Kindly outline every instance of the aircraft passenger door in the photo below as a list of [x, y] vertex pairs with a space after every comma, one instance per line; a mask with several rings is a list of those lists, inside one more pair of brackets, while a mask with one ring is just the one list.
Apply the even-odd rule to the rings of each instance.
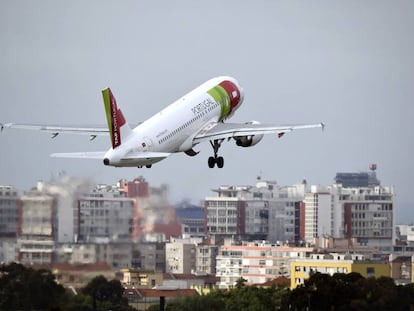
[[152, 140], [148, 137], [144, 137], [142, 142], [141, 145], [143, 151], [150, 151], [152, 148]]

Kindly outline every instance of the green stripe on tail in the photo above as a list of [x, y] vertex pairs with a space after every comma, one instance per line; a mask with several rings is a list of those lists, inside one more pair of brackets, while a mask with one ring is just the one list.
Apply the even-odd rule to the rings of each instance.
[[106, 116], [109, 132], [111, 140], [111, 144], [113, 140], [113, 134], [112, 115], [110, 101], [110, 89], [108, 88], [103, 90], [102, 91], [103, 99], [104, 103]]

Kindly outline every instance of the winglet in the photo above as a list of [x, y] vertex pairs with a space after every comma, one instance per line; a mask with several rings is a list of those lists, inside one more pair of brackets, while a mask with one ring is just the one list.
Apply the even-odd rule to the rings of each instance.
[[112, 148], [114, 149], [121, 145], [123, 138], [127, 137], [130, 134], [131, 130], [124, 117], [121, 110], [117, 106], [116, 100], [111, 91], [110, 88], [105, 88], [102, 92], [104, 102], [107, 121], [109, 131], [111, 139]]

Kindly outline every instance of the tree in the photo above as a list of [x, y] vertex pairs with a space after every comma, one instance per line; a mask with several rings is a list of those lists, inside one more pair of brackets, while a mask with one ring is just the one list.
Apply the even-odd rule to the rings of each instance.
[[247, 281], [241, 278], [236, 283], [235, 288], [225, 291], [215, 290], [208, 294], [199, 296], [181, 298], [169, 303], [167, 306], [167, 311], [189, 310], [197, 310], [202, 311], [206, 310], [221, 311], [235, 311], [244, 310], [249, 311], [274, 310], [278, 310], [282, 307], [282, 302], [286, 300], [285, 296], [289, 293], [285, 286], [273, 286], [269, 288], [262, 288], [255, 286], [248, 286], [244, 283]]
[[48, 270], [43, 269], [35, 270], [31, 268], [27, 268], [20, 264], [13, 263], [8, 265], [4, 265], [0, 267], [1, 276], [0, 279], [0, 309], [12, 310], [21, 309], [49, 309], [58, 306], [65, 293], [64, 287], [56, 283], [54, 275]]
[[[173, 301], [168, 303], [166, 310], [169, 311], [190, 311], [194, 310], [201, 311], [218, 311], [223, 310], [223, 293], [219, 290], [215, 290], [210, 293], [206, 295], [197, 296], [181, 297], [178, 298]], [[153, 307], [152, 311], [153, 310], [159, 310], [159, 304], [157, 307]]]
[[299, 286], [290, 292], [288, 298], [283, 305], [283, 310], [288, 310], [287, 306], [294, 310], [304, 310], [309, 307], [312, 310], [358, 310], [409, 310], [414, 306], [414, 287], [412, 284], [404, 286], [396, 286], [393, 279], [388, 277], [372, 278], [366, 279], [357, 273], [326, 275], [328, 274], [315, 273], [306, 281], [304, 285]]
[[98, 303], [101, 309], [102, 308], [115, 310], [119, 310], [123, 308], [128, 308], [128, 302], [123, 296], [124, 289], [121, 284], [118, 280], [113, 280], [109, 281], [103, 276], [101, 275], [94, 278], [83, 288], [82, 293], [87, 296], [91, 297], [92, 303], [92, 308], [94, 311], [98, 310]]

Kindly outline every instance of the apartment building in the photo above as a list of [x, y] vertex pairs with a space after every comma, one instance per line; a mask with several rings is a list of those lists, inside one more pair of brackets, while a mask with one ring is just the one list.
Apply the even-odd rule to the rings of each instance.
[[287, 243], [291, 245], [299, 245], [302, 240], [300, 233], [300, 220], [301, 204], [305, 196], [307, 184], [305, 179], [301, 183], [279, 187], [276, 183], [258, 182], [256, 186], [263, 191], [262, 189], [267, 189], [269, 195], [273, 195], [269, 200], [269, 232], [267, 238], [267, 240], [273, 243]]
[[131, 240], [134, 225], [133, 220], [136, 207], [136, 203], [135, 199], [126, 197], [116, 186], [102, 185], [98, 185], [89, 193], [84, 194], [78, 198], [73, 217], [74, 221], [75, 242], [90, 243], [126, 242]]
[[396, 238], [398, 242], [397, 244], [414, 246], [414, 225], [409, 225], [401, 224], [395, 226], [396, 232]]
[[122, 285], [127, 288], [153, 288], [156, 286], [158, 287], [162, 285], [164, 277], [162, 272], [154, 272], [153, 270], [131, 269], [121, 269], [120, 272], [122, 276], [121, 281]]
[[242, 278], [246, 279], [248, 283], [253, 284], [263, 283], [281, 276], [290, 277], [291, 273], [290, 262], [295, 259], [300, 258], [305, 258], [308, 254], [312, 252], [312, 248], [280, 246], [261, 241], [262, 242], [245, 242], [240, 245], [236, 245], [232, 242], [228, 242], [224, 245], [220, 246], [216, 260], [216, 276], [220, 278], [219, 288], [228, 288], [234, 286], [238, 279]]
[[198, 273], [211, 274], [216, 274], [216, 258], [218, 254], [218, 249], [219, 247], [215, 245], [203, 244], [198, 244], [196, 247], [196, 272]]
[[295, 221], [295, 212], [300, 203], [303, 199], [306, 187], [306, 182], [300, 184], [284, 187], [278, 186], [276, 182], [267, 181], [263, 181], [259, 179], [255, 186], [222, 186], [214, 190], [218, 195], [214, 197], [206, 197], [205, 201], [206, 229], [207, 234], [214, 235], [223, 239], [231, 236], [237, 236], [241, 239], [255, 240], [256, 239], [264, 239], [275, 243], [279, 242], [286, 243], [284, 242], [294, 243], [299, 237], [295, 231], [296, 226]]
[[389, 257], [390, 273], [390, 277], [394, 279], [395, 283], [399, 285], [405, 285], [411, 283], [412, 275], [411, 277], [412, 269], [412, 264], [411, 255], [406, 255], [390, 254]]
[[244, 235], [246, 232], [245, 226], [246, 210], [246, 201], [243, 195], [249, 189], [246, 187], [221, 187], [215, 191], [218, 193], [218, 197], [206, 197], [205, 202], [206, 232], [211, 235], [229, 236], [234, 235]]
[[324, 187], [312, 186], [310, 192], [306, 193], [304, 200], [304, 239], [307, 244], [315, 244], [315, 238], [331, 236], [332, 234], [332, 221], [331, 200], [331, 196], [328, 190]]
[[350, 238], [356, 238], [359, 244], [371, 247], [376, 247], [382, 251], [391, 251], [396, 239], [394, 230], [395, 212], [395, 206], [394, 202], [395, 198], [394, 187], [389, 187], [379, 186], [364, 188], [344, 188], [339, 185], [332, 186], [332, 195], [334, 199], [333, 205], [334, 213], [343, 216], [341, 223], [336, 228], [337, 232], [333, 232], [339, 237]]
[[57, 222], [56, 215], [57, 210], [55, 197], [35, 189], [23, 195], [21, 198], [22, 205], [19, 219], [17, 244], [18, 246], [18, 261], [24, 264], [50, 264], [53, 262], [54, 242], [56, 235], [56, 226]]
[[134, 243], [132, 250], [132, 262], [131, 266], [135, 269], [139, 269], [148, 271], [165, 272], [166, 261], [165, 250], [165, 243], [153, 242], [142, 242], [140, 243]]
[[18, 256], [16, 239], [19, 226], [19, 216], [21, 209], [21, 200], [17, 189], [11, 186], [0, 186], [0, 262], [7, 262], [16, 261]]
[[194, 240], [196, 239], [174, 239], [170, 242], [166, 243], [165, 248], [165, 259], [166, 263], [165, 272], [170, 273], [191, 273], [196, 271], [196, 246], [202, 239]]
[[359, 245], [369, 247], [374, 247], [381, 251], [388, 252], [392, 251], [392, 246], [395, 242], [396, 238], [394, 230], [394, 225], [395, 213], [394, 202], [395, 196], [393, 187], [376, 186], [372, 188], [345, 188], [338, 184], [334, 184], [326, 187], [312, 186], [311, 192], [307, 193], [304, 202], [304, 215], [301, 220], [304, 231], [303, 239], [308, 243], [314, 245], [318, 239], [331, 237], [336, 238], [355, 239]]
[[191, 205], [187, 202], [183, 202], [175, 206], [175, 212], [178, 219], [181, 224], [182, 229], [181, 231], [183, 235], [188, 236], [205, 236], [204, 217], [204, 209], [200, 206]]
[[290, 264], [291, 278], [291, 289], [293, 289], [300, 285], [304, 284], [304, 281], [309, 278], [311, 274], [316, 272], [325, 273], [332, 275], [336, 273], [348, 273], [355, 272], [359, 273], [364, 277], [375, 277], [377, 278], [383, 276], [390, 277], [390, 267], [388, 263], [366, 260], [363, 254], [344, 254], [332, 253], [330, 254], [312, 254], [306, 258], [299, 258], [292, 260]]
[[60, 244], [55, 247], [55, 261], [59, 263], [81, 264], [106, 263], [114, 269], [137, 269], [150, 271], [165, 272], [165, 243], [144, 243], [118, 242], [100, 243], [76, 243]]
[[17, 238], [19, 212], [21, 208], [21, 202], [18, 191], [17, 189], [11, 186], [0, 186], [0, 239], [9, 238]]

